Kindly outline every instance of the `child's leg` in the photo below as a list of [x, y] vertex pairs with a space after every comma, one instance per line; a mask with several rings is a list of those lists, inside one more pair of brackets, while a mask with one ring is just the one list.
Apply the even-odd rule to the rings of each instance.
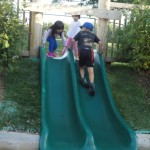
[[72, 42], [72, 38], [68, 37], [67, 46], [69, 49], [71, 46]]
[[85, 74], [85, 67], [80, 67], [80, 77], [79, 81], [82, 86], [86, 88], [90, 87], [89, 86], [89, 85], [84, 76]]
[[74, 54], [77, 56], [78, 54], [78, 50], [77, 43], [76, 41], [73, 45]]
[[53, 47], [54, 51], [57, 49], [58, 45], [56, 39], [54, 41]]
[[90, 82], [89, 87], [89, 92], [91, 96], [94, 96], [95, 92], [94, 79], [94, 65], [93, 67], [94, 59], [94, 54], [92, 50], [90, 51], [89, 52], [87, 56], [87, 68]]
[[90, 83], [93, 84], [94, 82], [94, 65], [93, 67], [94, 63], [94, 54], [93, 50], [92, 50], [88, 52], [87, 59], [88, 59], [87, 62], [87, 66], [89, 77]]
[[95, 91], [94, 80], [94, 68], [92, 67], [88, 67], [89, 80], [90, 80], [89, 89], [89, 93], [92, 97], [93, 96], [95, 95]]
[[53, 52], [52, 53], [57, 49], [57, 43], [55, 38], [50, 36], [49, 36], [47, 40], [49, 43], [49, 52]]
[[85, 70], [84, 71], [85, 68], [84, 67], [80, 67], [80, 77], [83, 78], [84, 78]]
[[89, 79], [91, 84], [95, 83], [94, 82], [94, 69], [95, 68], [91, 67], [86, 68], [88, 69]]
[[65, 47], [63, 48], [62, 53], [63, 55], [66, 51], [68, 47], [69, 49], [71, 46], [72, 38], [68, 38], [67, 43], [67, 48]]
[[85, 72], [84, 59], [84, 53], [85, 52], [81, 51], [79, 53], [79, 61], [80, 73], [80, 77], [79, 81], [82, 86], [86, 88], [90, 87], [89, 86], [89, 85], [85, 78]]

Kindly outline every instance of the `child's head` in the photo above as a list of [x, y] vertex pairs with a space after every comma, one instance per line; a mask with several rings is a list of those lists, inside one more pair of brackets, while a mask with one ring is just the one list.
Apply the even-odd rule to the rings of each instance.
[[51, 27], [52, 31], [52, 35], [57, 34], [61, 35], [61, 34], [64, 29], [64, 23], [61, 21], [56, 21]]
[[81, 29], [86, 30], [92, 31], [94, 27], [93, 24], [92, 24], [89, 22], [85, 22], [81, 27]]
[[80, 15], [72, 15], [73, 20], [76, 21], [79, 19], [80, 19]]

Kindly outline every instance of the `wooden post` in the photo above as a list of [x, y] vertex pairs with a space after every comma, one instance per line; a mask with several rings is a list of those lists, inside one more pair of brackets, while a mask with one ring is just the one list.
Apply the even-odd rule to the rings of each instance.
[[[29, 39], [29, 45], [30, 57], [39, 57], [39, 46], [41, 45], [42, 31], [43, 17], [43, 13], [37, 12], [30, 12], [30, 24]], [[32, 0], [32, 2], [42, 2], [42, 0]]]
[[[107, 39], [108, 25], [108, 19], [99, 18], [98, 21], [98, 30], [97, 32], [98, 38], [99, 36], [103, 44], [103, 55], [105, 60], [106, 60], [107, 52]], [[110, 8], [110, 0], [99, 0], [98, 7], [100, 9], [105, 10], [109, 10]]]

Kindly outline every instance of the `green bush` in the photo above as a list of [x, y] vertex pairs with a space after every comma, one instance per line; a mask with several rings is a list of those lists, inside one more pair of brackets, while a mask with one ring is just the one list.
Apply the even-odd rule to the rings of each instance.
[[24, 27], [19, 19], [19, 18], [15, 9], [13, 8], [15, 8], [11, 0], [1, 0], [0, 3], [0, 61], [1, 59], [0, 64], [10, 66], [12, 60], [14, 60], [14, 55], [15, 57], [19, 55], [19, 52], [21, 49], [22, 44], [24, 35], [25, 35], [24, 28]]
[[127, 58], [130, 63], [131, 66], [136, 69], [149, 70], [150, 68], [150, 11], [149, 9], [141, 10], [136, 8], [127, 13], [127, 23], [125, 27], [121, 29], [117, 32], [117, 37], [119, 38], [120, 44], [120, 49], [122, 53], [122, 58]]

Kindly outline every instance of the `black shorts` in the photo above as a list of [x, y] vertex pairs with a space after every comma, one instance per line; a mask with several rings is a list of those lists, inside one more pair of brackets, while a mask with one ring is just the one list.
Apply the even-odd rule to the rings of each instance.
[[79, 50], [79, 66], [82, 67], [84, 66], [89, 67], [93, 67], [94, 65], [94, 54], [93, 50]]

